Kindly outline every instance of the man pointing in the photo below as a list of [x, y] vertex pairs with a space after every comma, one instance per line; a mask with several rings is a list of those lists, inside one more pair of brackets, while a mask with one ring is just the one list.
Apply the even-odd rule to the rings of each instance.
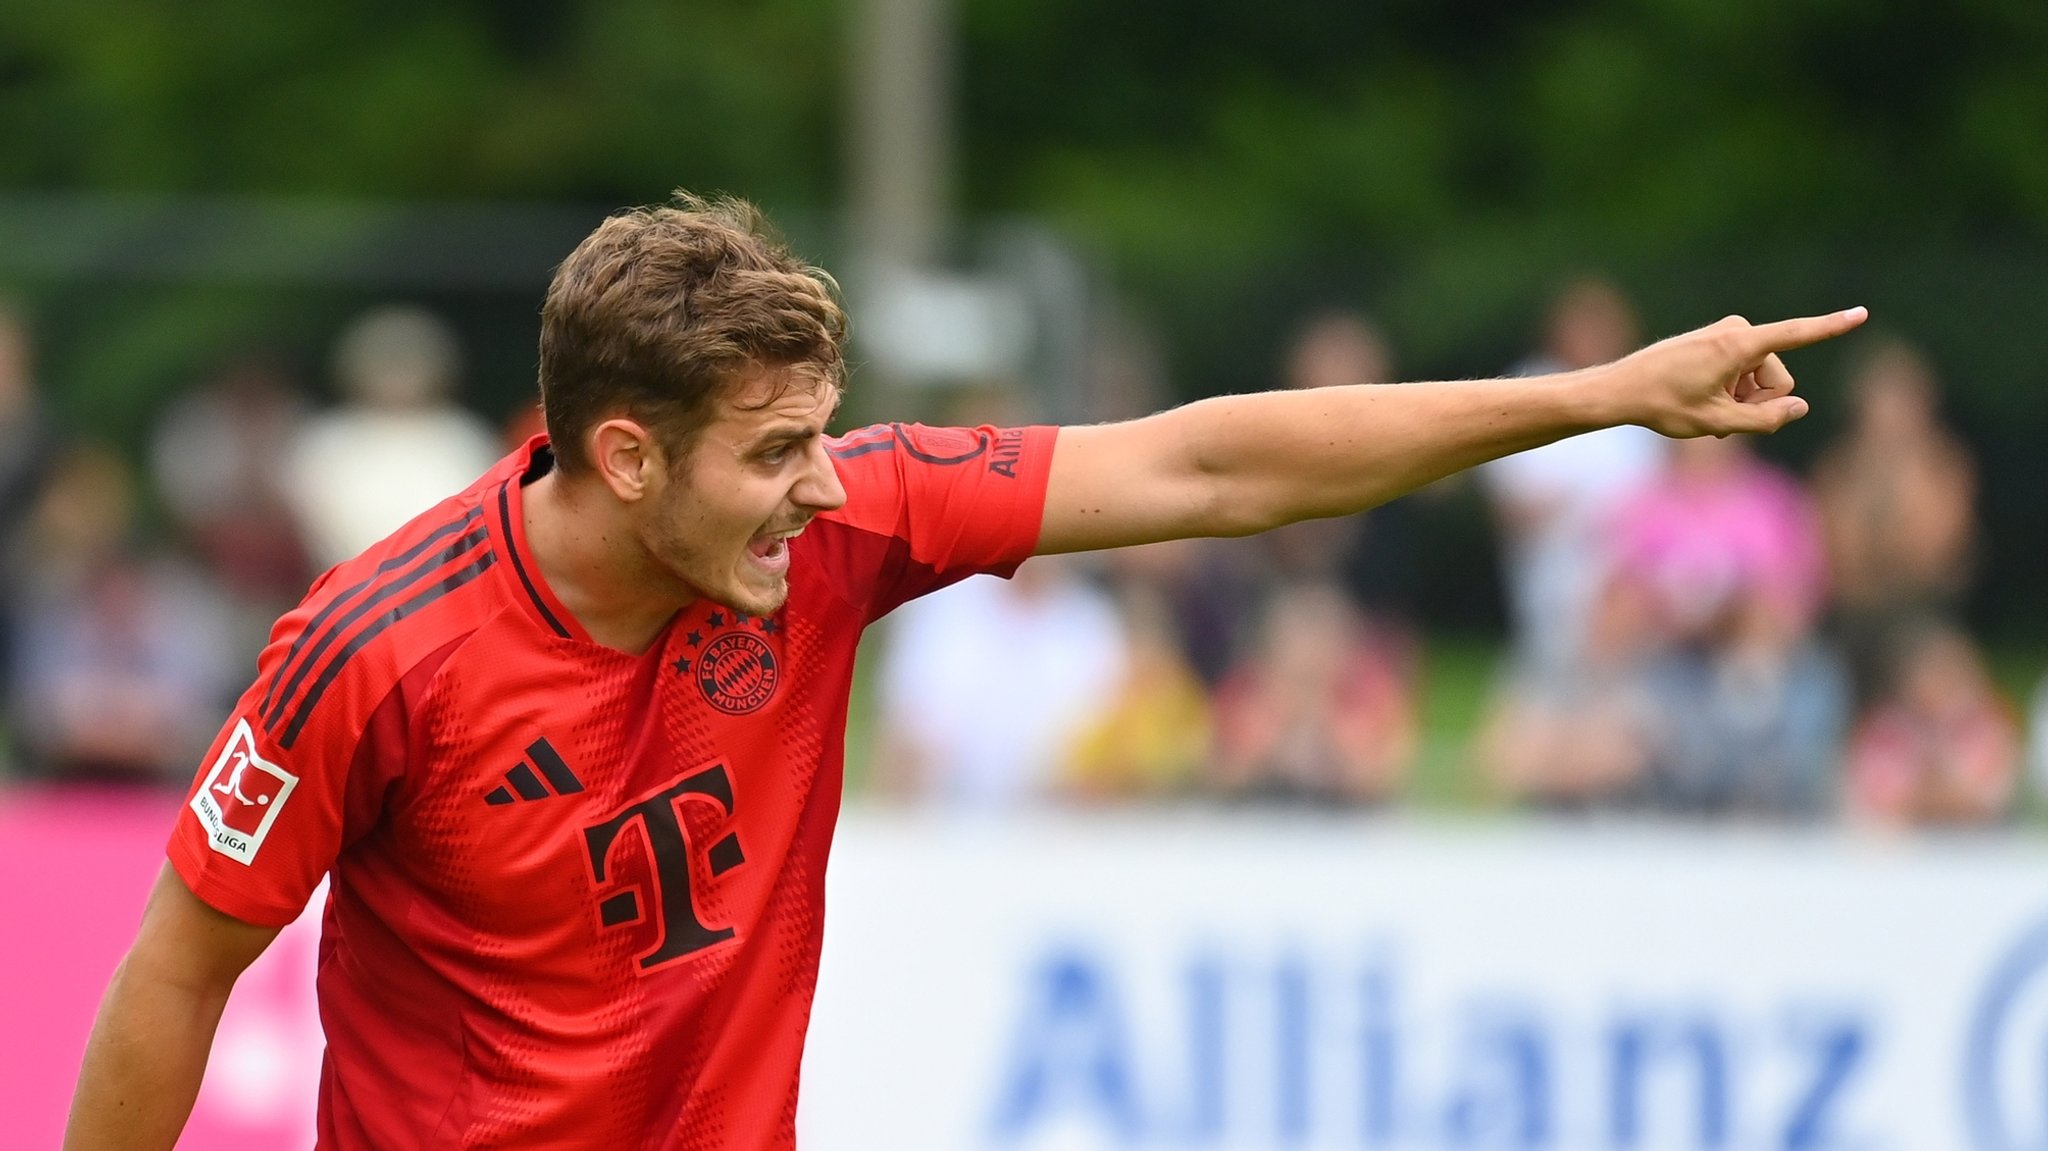
[[1842, 334], [1864, 320], [1862, 309], [1756, 326], [1733, 317], [1591, 369], [1539, 378], [1336, 388], [1214, 398], [1128, 423], [1085, 427], [951, 428], [887, 425], [827, 436], [844, 383], [845, 319], [826, 276], [794, 259], [745, 204], [688, 198], [605, 221], [558, 269], [544, 305], [539, 371], [547, 431], [383, 542], [326, 573], [276, 627], [253, 680], [199, 769], [137, 939], [106, 993], [74, 1101], [67, 1148], [170, 1148], [191, 1109], [223, 1004], [237, 976], [328, 878], [318, 992], [328, 1045], [318, 1105], [320, 1147], [789, 1148], [799, 1065], [822, 939], [824, 867], [839, 803], [848, 690], [861, 629], [907, 600], [978, 572], [1011, 573], [1026, 557], [1194, 536], [1232, 536], [1370, 507], [1463, 468], [1598, 427], [1638, 423], [1673, 437], [1773, 431], [1806, 412], [1779, 353]]

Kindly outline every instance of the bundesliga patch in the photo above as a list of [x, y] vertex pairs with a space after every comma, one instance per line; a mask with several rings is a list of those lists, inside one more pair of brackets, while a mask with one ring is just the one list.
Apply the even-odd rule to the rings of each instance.
[[232, 736], [189, 805], [209, 837], [211, 849], [245, 864], [251, 863], [299, 778], [258, 756], [248, 721], [238, 720]]

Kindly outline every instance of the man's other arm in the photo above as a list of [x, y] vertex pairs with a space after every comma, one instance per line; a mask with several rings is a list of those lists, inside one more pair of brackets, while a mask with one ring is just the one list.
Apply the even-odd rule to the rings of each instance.
[[1054, 453], [1038, 553], [1069, 552], [1196, 536], [1242, 536], [1303, 519], [1356, 513], [1476, 464], [1598, 428], [1636, 423], [1673, 437], [1774, 431], [1806, 412], [1806, 402], [1791, 395], [1794, 381], [1777, 354], [1843, 334], [1866, 318], [1862, 309], [1756, 326], [1736, 317], [1652, 345], [1611, 364], [1561, 375], [1454, 383], [1366, 385], [1219, 397], [1127, 423], [1061, 429]]
[[237, 978], [278, 933], [278, 929], [251, 925], [227, 916], [201, 901], [167, 865], [150, 895], [137, 939], [113, 976], [89, 1040], [64, 1142], [65, 1151], [172, 1148], [189, 1117], [226, 999]]

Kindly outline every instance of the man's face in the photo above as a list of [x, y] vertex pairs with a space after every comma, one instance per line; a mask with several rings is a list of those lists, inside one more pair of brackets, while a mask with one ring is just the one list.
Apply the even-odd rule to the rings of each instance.
[[671, 471], [640, 530], [647, 552], [690, 593], [759, 617], [774, 613], [788, 597], [789, 541], [816, 515], [842, 506], [847, 497], [822, 438], [840, 397], [837, 386], [802, 367], [756, 369], [716, 403], [709, 420]]

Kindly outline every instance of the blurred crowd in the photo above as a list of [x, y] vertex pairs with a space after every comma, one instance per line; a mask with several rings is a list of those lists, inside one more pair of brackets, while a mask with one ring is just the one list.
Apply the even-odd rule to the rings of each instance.
[[[1592, 433], [1488, 465], [1471, 477], [1492, 512], [1510, 635], [1473, 731], [1426, 731], [1430, 645], [1416, 618], [1412, 536], [1431, 492], [1350, 518], [1312, 522], [1249, 539], [1184, 541], [1091, 556], [1035, 558], [1008, 581], [979, 576], [898, 610], [884, 629], [868, 785], [894, 800], [962, 810], [1173, 800], [1248, 805], [1367, 807], [1402, 804], [1425, 755], [1445, 756], [1499, 804], [1547, 811], [1947, 826], [2004, 824], [2016, 815], [2029, 758], [2048, 779], [2048, 687], [2025, 710], [2000, 694], [1960, 613], [1979, 546], [1973, 456], [1943, 419], [1936, 370], [1906, 342], [1868, 339], [1847, 381], [1848, 419], [1805, 476], [1766, 461], [1743, 439], [1668, 441], [1636, 427]], [[235, 360], [184, 392], [155, 420], [146, 453], [126, 453], [57, 422], [36, 387], [32, 335], [18, 312], [0, 307], [0, 764], [10, 778], [182, 785], [252, 668], [270, 625], [325, 567], [351, 555], [488, 467], [508, 444], [537, 429], [527, 411], [501, 429], [459, 404], [464, 349], [442, 319], [395, 305], [364, 314], [336, 338], [328, 369], [339, 402], [316, 406], [308, 383], [262, 355]], [[1631, 303], [1609, 283], [1587, 279], [1557, 295], [1539, 348], [1509, 372], [1531, 374], [1592, 366], [1625, 354], [1641, 340]], [[1276, 370], [1279, 385], [1301, 389], [1396, 379], [1390, 343], [1367, 316], [1332, 311], [1305, 318]], [[1093, 384], [1100, 419], [1141, 414], [1163, 403], [1156, 355], [1128, 333], [1101, 341]], [[964, 393], [957, 422], [1016, 422], [1032, 418], [1013, 394]]]
[[[1671, 441], [1633, 426], [1584, 435], [1482, 467], [1472, 479], [1492, 512], [1509, 635], [1479, 721], [1441, 753], [1496, 804], [1537, 810], [1787, 822], [1843, 821], [1887, 827], [1997, 825], [2013, 819], [2022, 797], [2025, 719], [1993, 683], [1984, 654], [1960, 618], [1979, 544], [1972, 453], [1944, 423], [1935, 370], [1912, 346], [1870, 339], [1847, 380], [1848, 420], [1805, 477], [1765, 460], [1742, 438]], [[875, 771], [885, 789], [913, 801], [984, 809], [1038, 802], [1196, 798], [1210, 802], [1345, 807], [1399, 805], [1412, 791], [1419, 761], [1447, 736], [1423, 729], [1430, 680], [1427, 637], [1416, 627], [1410, 536], [1431, 492], [1359, 516], [1303, 524], [1261, 537], [1162, 544], [1094, 558], [1033, 559], [1012, 582], [980, 578], [901, 609], [884, 659]], [[1551, 305], [1541, 346], [1509, 372], [1533, 374], [1590, 367], [1625, 355], [1642, 340], [1633, 306], [1612, 284], [1590, 279], [1566, 286]], [[1366, 316], [1334, 312], [1306, 319], [1278, 369], [1284, 387], [1307, 388], [1397, 379], [1387, 339]], [[2048, 687], [2032, 707], [2038, 775], [2048, 776]]]
[[0, 308], [0, 683], [5, 775], [18, 779], [183, 785], [254, 668], [272, 622], [301, 599], [316, 573], [362, 549], [487, 469], [503, 452], [499, 431], [455, 401], [463, 353], [446, 322], [422, 310], [390, 306], [359, 317], [336, 342], [330, 367], [340, 403], [318, 410], [309, 387], [280, 362], [258, 354], [237, 359], [180, 394], [156, 419], [144, 453], [124, 453], [84, 428], [60, 429], [36, 386], [31, 336], [19, 310]]

